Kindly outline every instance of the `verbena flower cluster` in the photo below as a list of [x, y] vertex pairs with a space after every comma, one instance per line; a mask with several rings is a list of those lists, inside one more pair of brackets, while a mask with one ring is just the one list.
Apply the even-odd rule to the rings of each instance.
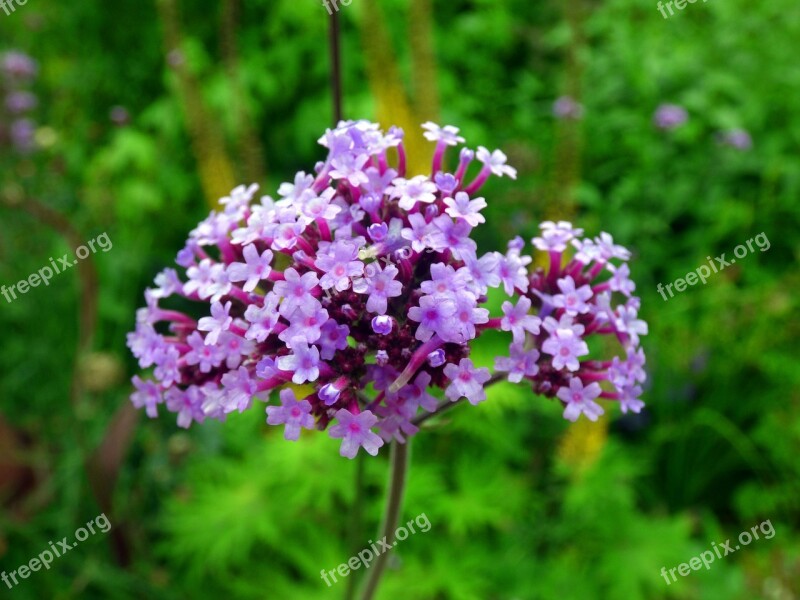
[[[630, 253], [605, 233], [591, 240], [567, 222], [545, 222], [531, 244], [546, 253], [548, 268], [536, 268], [520, 237], [510, 242], [505, 253], [489, 252], [479, 256], [471, 232], [484, 221], [485, 200], [475, 195], [491, 175], [517, 177], [502, 151], [461, 149], [455, 173], [443, 170], [445, 150], [464, 142], [457, 128], [424, 123], [425, 137], [436, 143], [431, 176], [408, 176], [402, 130], [393, 127], [384, 134], [375, 123], [343, 122], [319, 140], [329, 153], [312, 175], [301, 172], [278, 188], [278, 200], [265, 196], [253, 204], [256, 186], [238, 187], [193, 232], [175, 260], [182, 270], [165, 269], [145, 293], [147, 306], [138, 312], [136, 329], [127, 340], [142, 369], [153, 367], [154, 381], [134, 377], [133, 403], [154, 418], [163, 403], [182, 427], [249, 409], [255, 399], [268, 402], [271, 390], [279, 390], [280, 404], [266, 406], [268, 425], [283, 425], [286, 439], [297, 440], [302, 429], [328, 429], [330, 436], [341, 439], [341, 454], [352, 459], [361, 447], [374, 456], [387, 440], [403, 441], [418, 431], [415, 418], [438, 409], [435, 389], [443, 389], [443, 404], [465, 398], [474, 405], [486, 399], [485, 384], [504, 378], [530, 384], [535, 393], [562, 400], [565, 418], [575, 421], [581, 413], [594, 421], [603, 411], [596, 399], [618, 400], [623, 411], [640, 411], [645, 359], [638, 340], [648, 327], [637, 315], [639, 304], [626, 262]], [[508, 353], [495, 358], [495, 375], [470, 360], [470, 344], [488, 329], [509, 332]], [[608, 336], [623, 352], [609, 360], [590, 359], [588, 340]], [[485, 306], [490, 287], [507, 296], [500, 314], [492, 315]]]
[[0, 108], [0, 146], [10, 145], [13, 149], [22, 154], [30, 153], [34, 148], [35, 123], [25, 115], [38, 106], [38, 101], [35, 95], [28, 89], [38, 73], [38, 65], [32, 58], [23, 53], [16, 51], [8, 51], [0, 56], [0, 100], [2, 104]]

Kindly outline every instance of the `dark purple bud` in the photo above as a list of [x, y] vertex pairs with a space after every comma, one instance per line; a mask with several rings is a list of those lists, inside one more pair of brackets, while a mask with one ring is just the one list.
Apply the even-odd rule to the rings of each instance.
[[127, 124], [130, 120], [130, 116], [128, 112], [124, 107], [120, 106], [113, 106], [110, 112], [110, 119], [115, 125], [119, 126], [123, 126]]
[[358, 314], [353, 308], [350, 304], [343, 304], [341, 308], [341, 313], [349, 319], [353, 320], [357, 318]]
[[429, 353], [427, 357], [427, 361], [430, 366], [434, 368], [438, 367], [444, 364], [446, 360], [446, 355], [443, 349], [440, 348]]
[[341, 394], [341, 390], [336, 387], [335, 383], [328, 383], [321, 387], [318, 393], [318, 396], [323, 403], [327, 406], [333, 405], [339, 398]]
[[385, 239], [389, 229], [387, 223], [374, 223], [368, 227], [368, 232], [371, 238], [375, 242], [380, 242]]
[[439, 211], [436, 205], [431, 204], [427, 206], [425, 213], [427, 222], [439, 215]]
[[381, 315], [373, 318], [371, 324], [374, 332], [380, 335], [386, 335], [392, 332], [393, 325], [393, 321], [392, 317], [385, 315]]
[[452, 195], [458, 187], [458, 181], [452, 174], [438, 172], [434, 178], [435, 184], [442, 194], [447, 195]]

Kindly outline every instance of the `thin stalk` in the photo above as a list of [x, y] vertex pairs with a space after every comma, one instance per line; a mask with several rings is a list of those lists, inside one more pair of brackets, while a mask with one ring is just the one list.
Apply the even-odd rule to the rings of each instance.
[[[390, 477], [386, 508], [383, 522], [378, 534], [380, 540], [386, 537], [386, 542], [389, 546], [393, 546], [395, 539], [395, 533], [401, 511], [408, 467], [409, 449], [409, 439], [405, 444], [401, 444], [396, 441], [392, 441], [390, 455]], [[377, 557], [371, 568], [369, 577], [360, 600], [372, 600], [377, 590], [389, 558], [389, 552], [384, 552]]]
[[[349, 528], [349, 545], [351, 552], [351, 556], [355, 556], [363, 546], [362, 523], [364, 496], [364, 476], [366, 456], [365, 452], [360, 452], [355, 459], [356, 465], [355, 480], [354, 484], [355, 490], [355, 497], [353, 505], [351, 509], [351, 516]], [[356, 596], [356, 585], [360, 579], [352, 575], [348, 580], [344, 596], [345, 600], [354, 600]]]
[[338, 125], [338, 123], [342, 118], [343, 111], [342, 104], [341, 52], [340, 28], [338, 11], [333, 11], [330, 17], [329, 34], [331, 69], [331, 85], [333, 100], [333, 111], [334, 125]]

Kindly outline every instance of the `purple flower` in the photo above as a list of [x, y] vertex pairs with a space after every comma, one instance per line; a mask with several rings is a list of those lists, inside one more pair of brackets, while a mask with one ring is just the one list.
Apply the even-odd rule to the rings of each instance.
[[320, 286], [324, 289], [334, 288], [339, 291], [343, 291], [349, 287], [353, 277], [360, 277], [364, 271], [364, 263], [357, 260], [358, 248], [353, 242], [344, 240], [331, 243], [326, 252], [318, 254], [315, 264], [324, 274], [320, 280]]
[[503, 302], [502, 309], [504, 316], [501, 321], [501, 329], [504, 331], [512, 331], [514, 342], [522, 344], [525, 340], [526, 331], [535, 335], [539, 334], [541, 322], [540, 318], [529, 313], [532, 303], [528, 298], [523, 296], [519, 298], [516, 306], [507, 301]]
[[251, 324], [245, 334], [245, 338], [249, 340], [253, 340], [260, 343], [265, 341], [270, 334], [274, 331], [279, 322], [279, 316], [278, 308], [279, 298], [275, 293], [270, 292], [265, 296], [263, 308], [253, 304], [249, 305], [245, 312], [245, 319]]
[[648, 332], [648, 326], [645, 321], [638, 319], [638, 311], [632, 306], [619, 306], [617, 310], [615, 324], [619, 332], [628, 334], [634, 347], [639, 345], [639, 335], [646, 335]]
[[[154, 417], [161, 402], [176, 416], [181, 427], [209, 419], [225, 420], [229, 412], [249, 410], [254, 402], [292, 383], [310, 388], [300, 402], [284, 388], [280, 405], [267, 408], [268, 423], [285, 425], [285, 437], [296, 440], [302, 428], [325, 430], [342, 441], [342, 454], [352, 458], [362, 446], [375, 455], [384, 439], [402, 442], [418, 432], [419, 414], [440, 409], [432, 388], [441, 389], [450, 401], [465, 397], [473, 404], [486, 399], [485, 385], [503, 378], [529, 386], [533, 396], [567, 397], [567, 418], [582, 410], [593, 416], [595, 382], [606, 381], [609, 391], [600, 394], [626, 412], [642, 410], [641, 389], [646, 379], [643, 354], [637, 343], [648, 327], [638, 316], [640, 304], [626, 264], [631, 253], [605, 233], [593, 239], [582, 239], [583, 231], [564, 221], [544, 223], [532, 246], [547, 253], [534, 263], [519, 235], [508, 242], [505, 254], [490, 251], [479, 258], [473, 229], [484, 223], [485, 200], [476, 194], [491, 175], [516, 175], [502, 152], [479, 148], [480, 173], [465, 185], [466, 172], [477, 153], [463, 148], [455, 172], [446, 171], [444, 155], [450, 146], [463, 142], [455, 127], [425, 124], [426, 136], [436, 142], [430, 174], [410, 177], [402, 130], [393, 128], [384, 133], [376, 124], [347, 120], [321, 138], [328, 158], [278, 188], [277, 202], [267, 195], [255, 200], [257, 185], [240, 185], [220, 200], [220, 208], [196, 225], [176, 259], [179, 269], [161, 270], [136, 315], [136, 330], [126, 340], [142, 369], [154, 367], [154, 382], [136, 378], [133, 402]], [[495, 356], [495, 375], [473, 365], [470, 354], [485, 331], [507, 331], [513, 335], [507, 356]], [[627, 357], [605, 360], [602, 336], [625, 349]], [[500, 315], [489, 289], [502, 287], [509, 298]], [[572, 406], [567, 392], [585, 380], [579, 407]]]
[[0, 64], [4, 73], [9, 79], [21, 81], [30, 81], [35, 77], [38, 71], [38, 64], [33, 58], [19, 51], [8, 51], [2, 55], [2, 60]]
[[451, 318], [456, 312], [456, 305], [451, 299], [439, 299], [433, 296], [427, 296], [422, 296], [419, 301], [419, 306], [410, 308], [408, 312], [408, 318], [412, 320], [420, 323], [416, 332], [416, 338], [421, 341], [427, 341], [433, 334], [446, 328], [447, 320]]
[[161, 390], [153, 381], [140, 379], [138, 376], [134, 376], [132, 381], [137, 391], [131, 395], [131, 401], [136, 408], [145, 408], [147, 416], [154, 419], [158, 416], [157, 405], [163, 402], [163, 398]]
[[418, 176], [408, 180], [402, 177], [396, 179], [392, 182], [392, 186], [387, 189], [390, 197], [399, 199], [398, 204], [401, 209], [406, 210], [410, 210], [414, 208], [418, 202], [429, 203], [433, 202], [436, 198], [435, 194], [437, 191], [436, 185], [428, 180], [425, 176]]
[[411, 227], [403, 228], [400, 235], [405, 239], [411, 242], [412, 249], [416, 252], [423, 252], [430, 244], [430, 234], [432, 230], [432, 226], [426, 221], [424, 216], [418, 213], [409, 215], [408, 219]]
[[563, 221], [556, 223], [549, 221], [545, 221], [539, 225], [542, 232], [541, 237], [536, 237], [532, 239], [532, 244], [539, 250], [551, 252], [561, 252], [565, 251], [569, 242], [575, 238], [583, 234], [583, 230], [574, 228], [569, 222]]
[[431, 247], [440, 252], [448, 250], [459, 260], [474, 256], [478, 246], [475, 241], [469, 237], [473, 227], [465, 220], [454, 221], [449, 215], [440, 215], [432, 220], [434, 227], [431, 231], [430, 238]]
[[476, 155], [477, 159], [495, 175], [501, 177], [506, 175], [515, 180], [517, 176], [517, 170], [506, 164], [507, 160], [507, 156], [500, 150], [495, 150], [490, 153], [484, 146], [479, 146]]
[[663, 130], [671, 130], [681, 126], [688, 120], [688, 113], [683, 107], [673, 104], [664, 103], [660, 105], [657, 109], [654, 115], [653, 120], [656, 126]]
[[441, 142], [449, 146], [454, 146], [460, 143], [464, 143], [465, 139], [458, 135], [459, 129], [449, 125], [442, 127], [429, 121], [422, 125], [422, 128], [426, 130], [424, 137], [430, 141]]
[[259, 256], [258, 251], [253, 243], [244, 247], [243, 254], [246, 263], [235, 262], [229, 265], [228, 270], [229, 281], [236, 282], [246, 281], [242, 289], [246, 292], [250, 292], [254, 290], [260, 281], [267, 278], [272, 270], [271, 265], [273, 254], [270, 250], [266, 250]]
[[193, 366], [198, 365], [201, 373], [209, 373], [212, 369], [220, 366], [225, 356], [225, 351], [214, 345], [208, 345], [200, 334], [196, 330], [187, 338], [187, 342], [191, 348], [184, 356], [187, 365]]
[[475, 405], [486, 399], [486, 395], [483, 384], [491, 378], [488, 368], [476, 368], [470, 359], [462, 358], [458, 366], [451, 364], [446, 365], [444, 369], [444, 375], [453, 382], [445, 389], [445, 396], [452, 401], [456, 401], [461, 397], [466, 397], [471, 404]]
[[464, 292], [455, 296], [456, 309], [453, 316], [454, 322], [454, 326], [450, 329], [456, 331], [456, 335], [446, 337], [442, 336], [444, 340], [460, 343], [466, 343], [477, 336], [476, 325], [481, 325], [487, 323], [489, 319], [489, 310], [478, 306], [477, 300], [472, 294]]
[[377, 313], [381, 315], [386, 314], [388, 303], [388, 298], [400, 296], [403, 287], [401, 282], [395, 279], [400, 271], [393, 265], [387, 265], [383, 271], [378, 263], [371, 263], [366, 270], [366, 278], [361, 281], [363, 290], [354, 285], [355, 291], [364, 294], [368, 296], [366, 307], [368, 312]]
[[277, 367], [283, 371], [293, 372], [292, 381], [297, 384], [316, 381], [319, 376], [319, 352], [317, 347], [313, 345], [309, 346], [305, 340], [301, 338], [292, 339], [292, 346], [293, 354], [280, 357], [276, 360]]
[[284, 299], [281, 305], [281, 315], [286, 316], [292, 314], [298, 309], [308, 313], [316, 310], [316, 304], [309, 301], [314, 299], [310, 292], [318, 285], [319, 281], [317, 275], [312, 270], [302, 275], [301, 276], [295, 268], [288, 268], [284, 273], [285, 281], [277, 281], [274, 285], [273, 292]]
[[539, 351], [534, 348], [526, 351], [521, 343], [512, 343], [510, 346], [510, 357], [499, 356], [495, 358], [495, 370], [503, 372], [508, 372], [508, 381], [515, 383], [519, 383], [525, 377], [530, 377], [534, 376], [538, 373], [539, 369], [537, 362], [540, 356]]
[[580, 368], [579, 357], [590, 353], [587, 344], [571, 329], [565, 329], [559, 328], [543, 343], [542, 348], [543, 352], [553, 355], [552, 363], [554, 368], [558, 369], [562, 369], [566, 367], [569, 371], [576, 371]]
[[285, 440], [295, 441], [299, 439], [301, 428], [313, 429], [315, 422], [311, 412], [312, 407], [308, 400], [304, 400], [298, 401], [295, 396], [294, 391], [290, 389], [285, 389], [280, 392], [281, 406], [267, 406], [266, 411], [268, 416], [267, 423], [271, 425], [285, 425], [284, 436]]
[[609, 280], [609, 288], [613, 291], [619, 292], [628, 297], [631, 296], [636, 287], [635, 283], [630, 279], [630, 271], [627, 264], [622, 264], [621, 266], [617, 267], [609, 263], [606, 267], [612, 272], [612, 276]]
[[510, 251], [505, 255], [501, 255], [497, 269], [497, 273], [504, 287], [505, 293], [509, 296], [513, 296], [516, 289], [527, 293], [529, 282], [526, 266], [531, 263], [532, 258], [528, 256], [521, 256], [516, 252]]
[[433, 295], [439, 295], [459, 292], [466, 287], [468, 280], [468, 273], [460, 270], [456, 271], [454, 267], [440, 263], [435, 263], [430, 266], [431, 280], [421, 282], [420, 288], [423, 293]]
[[341, 350], [347, 347], [347, 337], [349, 333], [349, 327], [346, 325], [338, 325], [334, 319], [330, 319], [321, 326], [321, 335], [318, 341], [321, 351], [321, 358], [325, 360], [329, 360], [333, 358], [337, 350]]
[[23, 118], [12, 122], [10, 129], [12, 143], [17, 150], [22, 153], [27, 153], [34, 149], [35, 143], [35, 125], [31, 120]]
[[445, 198], [444, 203], [447, 207], [445, 212], [453, 218], [460, 218], [465, 220], [470, 226], [475, 227], [485, 222], [485, 218], [479, 212], [484, 208], [486, 208], [487, 204], [484, 198], [477, 198], [470, 200], [469, 196], [464, 192], [457, 192], [454, 198]]
[[109, 112], [109, 118], [111, 122], [118, 126], [123, 126], [129, 123], [130, 119], [130, 115], [128, 111], [125, 107], [121, 106], [113, 106]]
[[232, 323], [233, 319], [229, 315], [232, 304], [229, 300], [224, 306], [219, 302], [214, 302], [211, 306], [211, 316], [201, 318], [198, 322], [197, 330], [208, 332], [204, 342], [211, 345], [216, 344], [221, 333], [228, 330]]
[[194, 385], [184, 390], [174, 387], [168, 389], [165, 394], [166, 406], [169, 411], [178, 414], [177, 423], [180, 428], [188, 428], [193, 422], [202, 423], [205, 419], [205, 414], [201, 408], [205, 400], [205, 394], [202, 388]]
[[242, 412], [250, 407], [252, 402], [252, 398], [257, 392], [257, 385], [256, 381], [252, 379], [247, 368], [241, 365], [236, 371], [230, 371], [224, 375], [221, 380], [223, 388], [223, 392], [220, 397], [220, 403], [224, 412], [227, 413], [237, 410]]
[[190, 296], [196, 293], [200, 299], [216, 298], [216, 300], [229, 291], [231, 287], [223, 264], [214, 263], [209, 259], [203, 259], [198, 266], [192, 266], [187, 269], [187, 276], [189, 280], [183, 285], [183, 291], [185, 295]]
[[553, 113], [558, 119], [579, 120], [583, 117], [584, 111], [583, 106], [570, 96], [562, 96], [557, 98], [553, 105]]
[[36, 107], [38, 103], [36, 96], [29, 92], [25, 91], [13, 91], [6, 98], [6, 107], [11, 114], [19, 114], [30, 111]]
[[644, 407], [644, 403], [638, 398], [642, 393], [642, 388], [637, 385], [624, 385], [619, 392], [620, 410], [624, 413], [630, 411], [634, 413], [640, 413], [642, 408]]
[[601, 394], [601, 389], [598, 383], [594, 382], [585, 387], [579, 377], [573, 377], [569, 383], [569, 387], [563, 387], [559, 389], [557, 396], [566, 403], [563, 415], [565, 419], [576, 422], [582, 412], [592, 421], [596, 421], [604, 412], [601, 406], [592, 401]]
[[554, 295], [551, 300], [552, 305], [558, 308], [563, 308], [567, 315], [575, 316], [579, 314], [584, 314], [590, 312], [590, 307], [587, 301], [591, 298], [593, 294], [589, 285], [584, 285], [577, 289], [574, 280], [570, 275], [557, 281], [557, 284], [562, 293]]
[[342, 438], [340, 452], [341, 456], [353, 459], [361, 446], [372, 456], [376, 456], [384, 441], [370, 429], [377, 423], [377, 418], [372, 412], [367, 410], [355, 415], [346, 409], [339, 409], [335, 414], [338, 424], [330, 428], [329, 435], [333, 438]]
[[372, 319], [371, 325], [374, 332], [380, 335], [387, 335], [392, 332], [393, 326], [393, 321], [392, 317], [383, 315], [384, 316], [377, 316]]
[[718, 138], [721, 144], [728, 146], [741, 151], [745, 151], [751, 149], [752, 145], [752, 139], [750, 135], [745, 129], [737, 128], [725, 132], [719, 135]]

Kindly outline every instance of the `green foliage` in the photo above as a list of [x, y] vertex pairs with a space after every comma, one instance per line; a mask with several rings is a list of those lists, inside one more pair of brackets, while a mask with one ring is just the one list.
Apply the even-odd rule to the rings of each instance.
[[[425, 513], [432, 526], [397, 545], [378, 598], [425, 600], [788, 598], [799, 589], [799, 527], [800, 370], [797, 366], [800, 191], [797, 41], [800, 19], [794, 0], [697, 2], [665, 21], [652, 3], [618, 0], [603, 2], [456, 1], [432, 3], [442, 121], [458, 125], [471, 144], [505, 149], [521, 178], [490, 183], [482, 249], [499, 249], [514, 234], [530, 239], [542, 218], [572, 218], [592, 236], [604, 229], [634, 251], [633, 272], [651, 333], [644, 341], [650, 373], [647, 417], [613, 416], [592, 433], [600, 440], [596, 455], [582, 449], [580, 466], [563, 451], [570, 430], [556, 402], [533, 396], [524, 387], [500, 383], [480, 406], [462, 405], [426, 426], [414, 441], [403, 522]], [[65, 231], [19, 207], [28, 197], [64, 214], [83, 241], [108, 231], [114, 250], [92, 256], [98, 286], [87, 298], [75, 269], [9, 304], [0, 298], [0, 423], [23, 435], [1, 438], [0, 491], [0, 566], [8, 573], [100, 512], [84, 464], [131, 391], [125, 379], [137, 370], [124, 345], [145, 285], [174, 258], [190, 229], [207, 214], [192, 143], [163, 48], [162, 29], [154, 4], [36, 1], [0, 19], [1, 49], [18, 46], [40, 60], [38, 125], [45, 145], [28, 159], [0, 150], [0, 283], [10, 285], [71, 250]], [[349, 578], [328, 588], [320, 577], [375, 539], [382, 509], [387, 465], [385, 455], [365, 461], [360, 532], [352, 533], [356, 463], [338, 457], [338, 442], [316, 432], [286, 443], [258, 410], [181, 432], [170, 418], [138, 422], [114, 492], [112, 523], [125, 536], [132, 563], [120, 568], [113, 536], [95, 536], [9, 593], [15, 598], [264, 598], [284, 600], [342, 598]], [[220, 3], [182, 3], [183, 55], [210, 112], [219, 120], [230, 155], [239, 151], [235, 101], [245, 102], [267, 162], [264, 194], [323, 156], [315, 141], [332, 120], [325, 9], [316, 1], [260, 0], [242, 4], [236, 41], [243, 98], [232, 88], [221, 57]], [[370, 118], [373, 109], [358, 30], [362, 8], [357, 0], [342, 9], [345, 116]], [[552, 100], [567, 90], [578, 93], [587, 113], [577, 127], [574, 190], [551, 189], [565, 167], [556, 160], [565, 130], [551, 117]], [[659, 574], [768, 518], [777, 533], [668, 586]], [[772, 245], [665, 302], [655, 290], [764, 231]], [[107, 376], [83, 375], [92, 385], [79, 386], [79, 316], [94, 297], [98, 303], [92, 349], [117, 369]], [[413, 89], [407, 0], [381, 2], [406, 82]], [[668, 133], [652, 127], [652, 113], [661, 102], [679, 103], [690, 111], [687, 126]], [[748, 153], [720, 146], [715, 135], [733, 126], [747, 128], [755, 143]], [[490, 367], [506, 336], [483, 336], [472, 354], [476, 363]], [[32, 473], [19, 494], [10, 498], [14, 468]], [[131, 121], [121, 128], [108, 119], [114, 105], [126, 107]], [[491, 297], [492, 314], [498, 314], [501, 297]]]

